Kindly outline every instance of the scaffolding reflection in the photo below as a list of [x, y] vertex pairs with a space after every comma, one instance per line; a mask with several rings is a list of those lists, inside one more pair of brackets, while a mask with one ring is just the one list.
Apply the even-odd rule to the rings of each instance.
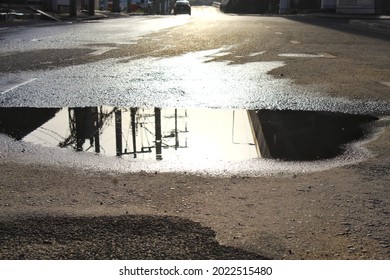
[[[82, 151], [89, 150], [93, 148], [96, 153], [100, 153], [100, 139], [103, 131], [109, 127], [110, 120], [114, 119], [115, 133], [115, 152], [116, 156], [131, 155], [136, 159], [138, 154], [151, 153], [155, 150], [157, 160], [162, 160], [162, 149], [172, 147], [176, 150], [179, 148], [188, 148], [186, 137], [184, 137], [184, 144], [180, 146], [179, 136], [188, 132], [186, 120], [188, 115], [186, 110], [172, 109], [172, 113], [165, 110], [163, 115], [160, 108], [149, 109], [131, 108], [127, 109], [123, 108], [115, 108], [107, 110], [107, 107], [89, 107], [85, 108], [68, 108], [69, 128], [69, 136], [59, 143], [59, 147], [72, 147], [77, 151]], [[165, 129], [166, 130], [162, 131], [162, 118], [164, 119]], [[183, 125], [183, 129], [179, 129], [179, 123]], [[131, 133], [131, 138], [126, 137], [130, 131]], [[126, 116], [127, 112], [129, 116]]]

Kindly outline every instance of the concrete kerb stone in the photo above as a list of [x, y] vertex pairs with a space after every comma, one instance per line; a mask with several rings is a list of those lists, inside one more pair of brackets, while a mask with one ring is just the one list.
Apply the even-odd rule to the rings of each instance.
[[120, 13], [108, 11], [100, 11], [95, 13], [96, 14], [92, 16], [85, 14], [80, 14], [75, 18], [71, 18], [67, 15], [60, 17], [64, 20], [71, 20], [82, 21], [97, 20], [111, 18], [123, 18], [135, 16], [144, 16], [155, 15], [152, 13], [130, 13], [120, 12]]
[[355, 19], [351, 19], [350, 21], [349, 19], [349, 24], [359, 28], [370, 29], [368, 30], [378, 31], [382, 31], [388, 33], [390, 33], [390, 20], [369, 20]]

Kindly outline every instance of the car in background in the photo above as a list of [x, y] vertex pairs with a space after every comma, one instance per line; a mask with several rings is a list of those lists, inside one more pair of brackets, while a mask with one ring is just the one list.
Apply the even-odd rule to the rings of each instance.
[[153, 6], [153, 2], [152, 1], [144, 0], [140, 0], [140, 2], [137, 2], [137, 6], [145, 11], [145, 12], [152, 11]]
[[177, 0], [175, 4], [173, 9], [174, 11], [174, 15], [181, 14], [187, 14], [191, 15], [191, 7], [189, 1], [185, 0]]

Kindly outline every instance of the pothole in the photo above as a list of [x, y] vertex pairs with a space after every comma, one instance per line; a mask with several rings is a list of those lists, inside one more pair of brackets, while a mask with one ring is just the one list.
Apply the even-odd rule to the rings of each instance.
[[302, 111], [207, 109], [193, 108], [132, 108], [101, 106], [99, 107], [69, 108], [0, 108], [0, 132], [8, 135], [17, 140], [47, 147], [54, 147], [70, 149], [79, 152], [102, 154], [109, 157], [120, 157], [124, 159], [139, 161], [145, 160], [170, 161], [181, 160], [202, 162], [213, 161], [237, 161], [250, 160], [258, 158], [275, 159], [286, 161], [313, 161], [334, 158], [346, 152], [348, 144], [365, 137], [369, 131], [369, 123], [378, 119], [374, 117], [341, 113]]

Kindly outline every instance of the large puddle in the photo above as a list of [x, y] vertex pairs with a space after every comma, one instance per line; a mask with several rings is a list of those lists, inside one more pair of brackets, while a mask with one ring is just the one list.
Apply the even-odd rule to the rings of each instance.
[[48, 147], [55, 147], [77, 151], [102, 154], [111, 157], [118, 157], [136, 161], [148, 160], [167, 161], [183, 160], [200, 162], [215, 161], [240, 161], [259, 158], [260, 157], [278, 159], [286, 161], [310, 161], [334, 158], [346, 152], [346, 145], [362, 138], [369, 133], [367, 124], [377, 119], [373, 117], [338, 113], [297, 111], [205, 109], [194, 108], [190, 109], [160, 108], [125, 108], [102, 106], [100, 107], [72, 108], [0, 108], [0, 132], [8, 135], [17, 140]]

